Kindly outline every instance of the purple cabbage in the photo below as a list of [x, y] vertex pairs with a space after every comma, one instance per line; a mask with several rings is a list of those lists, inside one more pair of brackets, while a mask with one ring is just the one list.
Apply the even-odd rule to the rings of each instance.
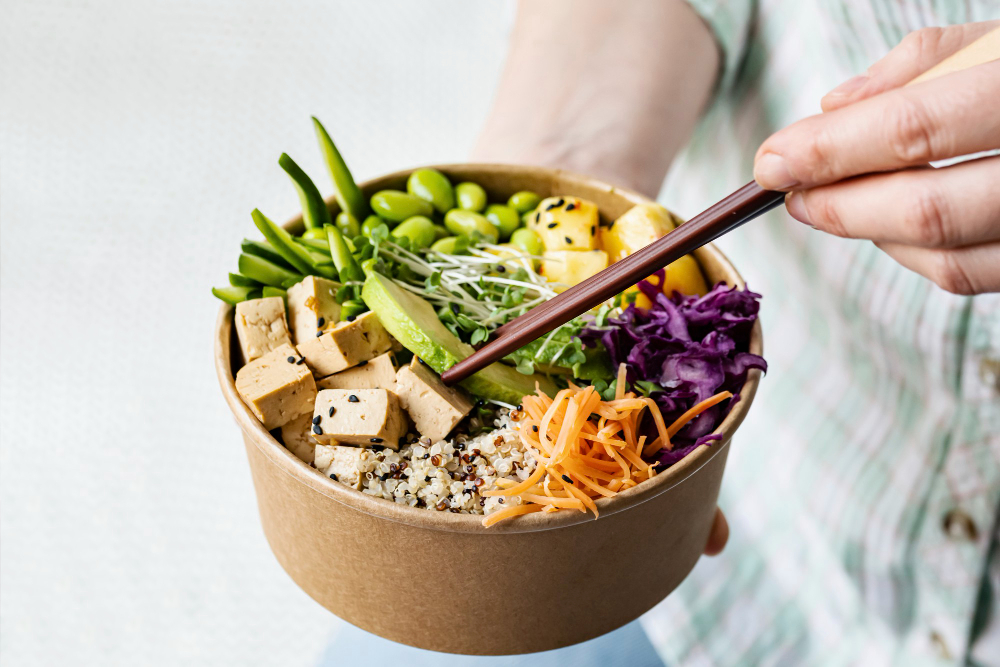
[[[767, 370], [765, 359], [747, 351], [751, 329], [758, 316], [760, 294], [719, 283], [704, 296], [688, 296], [675, 292], [668, 298], [656, 285], [643, 280], [638, 286], [654, 305], [647, 310], [631, 304], [617, 318], [609, 318], [607, 326], [588, 326], [578, 335], [586, 347], [601, 345], [608, 351], [614, 369], [625, 361], [629, 385], [645, 380], [662, 388], [649, 394], [658, 404], [668, 425], [696, 403], [725, 390], [731, 391], [735, 398], [708, 409], [681, 429], [673, 439], [673, 450], [661, 450], [657, 457], [665, 467], [677, 462], [696, 447], [719, 438], [712, 433], [738, 399], [738, 393], [751, 369]], [[663, 270], [656, 274], [662, 284]]]

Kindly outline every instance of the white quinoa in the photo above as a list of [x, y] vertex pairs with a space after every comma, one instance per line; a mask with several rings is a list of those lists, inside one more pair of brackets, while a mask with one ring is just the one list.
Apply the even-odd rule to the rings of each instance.
[[432, 443], [426, 437], [399, 450], [368, 451], [358, 464], [362, 482], [361, 492], [409, 505], [462, 513], [487, 514], [521, 502], [518, 498], [482, 497], [480, 492], [495, 488], [494, 481], [500, 477], [522, 482], [535, 468], [535, 458], [523, 447], [512, 424], [507, 410], [502, 410], [494, 422], [494, 430], [472, 437], [462, 435]]

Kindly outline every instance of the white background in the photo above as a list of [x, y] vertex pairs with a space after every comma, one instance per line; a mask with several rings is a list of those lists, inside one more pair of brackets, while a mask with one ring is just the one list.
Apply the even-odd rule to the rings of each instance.
[[0, 21], [0, 341], [0, 655], [8, 665], [129, 664], [309, 664], [336, 630], [337, 620], [300, 592], [272, 558], [261, 531], [241, 439], [217, 388], [212, 363], [212, 332], [218, 304], [209, 291], [234, 269], [242, 236], [256, 236], [249, 213], [255, 206], [279, 221], [296, 211], [297, 197], [275, 160], [285, 150], [330, 193], [309, 116], [321, 117], [360, 179], [420, 163], [464, 160], [487, 111], [504, 52], [511, 8], [499, 1], [338, 2], [5, 0]]

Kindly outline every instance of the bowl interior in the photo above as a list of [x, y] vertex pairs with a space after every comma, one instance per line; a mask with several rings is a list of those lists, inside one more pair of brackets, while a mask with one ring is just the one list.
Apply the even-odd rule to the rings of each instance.
[[[233, 306], [222, 305], [217, 321], [215, 351], [217, 372], [224, 396], [242, 430], [273, 464], [314, 490], [338, 502], [386, 519], [437, 530], [478, 533], [523, 532], [555, 529], [594, 519], [592, 515], [574, 512], [532, 513], [484, 529], [479, 515], [457, 514], [411, 507], [365, 494], [329, 479], [288, 451], [253, 415], [236, 392], [233, 378], [242, 361], [232, 324]], [[455, 183], [470, 179], [482, 185], [492, 200], [506, 200], [512, 193], [529, 189], [545, 197], [556, 194], [577, 196], [594, 202], [598, 207], [602, 221], [610, 222], [636, 204], [650, 201], [637, 193], [615, 187], [593, 178], [548, 168], [484, 164], [431, 165], [446, 174]], [[761, 373], [753, 369], [740, 392], [740, 399], [715, 431], [722, 439], [697, 448], [682, 460], [655, 477], [613, 497], [596, 501], [602, 517], [621, 511], [663, 493], [695, 473], [726, 446], [751, 405]], [[737, 271], [714, 246], [709, 245], [693, 253], [711, 284], [721, 281], [743, 288], [745, 284]], [[360, 186], [367, 196], [384, 189], [405, 189], [406, 178], [414, 169], [407, 169], [367, 181]], [[761, 328], [758, 320], [751, 333], [750, 351], [759, 355], [763, 353]], [[291, 231], [300, 232], [303, 227], [301, 213], [284, 224]], [[332, 197], [327, 200], [332, 212], [339, 213], [339, 207]]]

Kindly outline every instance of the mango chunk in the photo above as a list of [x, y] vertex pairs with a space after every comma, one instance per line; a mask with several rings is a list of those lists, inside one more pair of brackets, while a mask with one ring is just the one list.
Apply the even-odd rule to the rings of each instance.
[[599, 219], [597, 206], [589, 201], [574, 197], [551, 197], [541, 201], [534, 215], [529, 218], [529, 227], [541, 236], [546, 250], [550, 251], [573, 250], [594, 250], [596, 246]]

